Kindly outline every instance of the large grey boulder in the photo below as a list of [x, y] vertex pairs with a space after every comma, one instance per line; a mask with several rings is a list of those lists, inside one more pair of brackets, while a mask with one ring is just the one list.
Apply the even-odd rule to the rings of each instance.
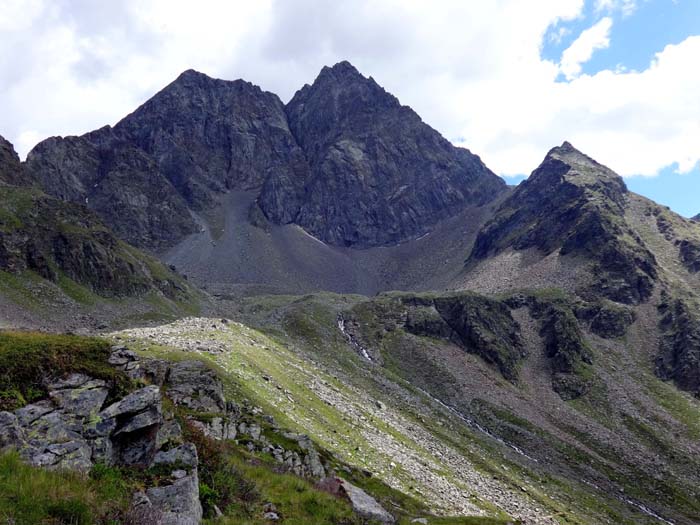
[[103, 418], [111, 418], [124, 415], [135, 414], [144, 410], [149, 407], [156, 406], [160, 406], [161, 400], [160, 388], [154, 385], [150, 385], [133, 392], [117, 402], [104, 409], [100, 415]]
[[381, 523], [391, 524], [395, 523], [394, 517], [385, 510], [374, 498], [358, 487], [345, 480], [338, 478], [340, 485], [341, 492], [346, 495], [350, 502], [354, 511], [360, 516], [369, 520], [375, 520]]
[[152, 506], [163, 514], [159, 525], [200, 525], [203, 513], [199, 497], [199, 487], [197, 474], [194, 470], [192, 473], [174, 481], [172, 484], [148, 489], [146, 495]]
[[13, 413], [16, 415], [21, 426], [28, 426], [39, 418], [55, 410], [54, 404], [49, 400], [42, 400], [33, 404], [29, 404], [17, 410]]
[[153, 462], [154, 465], [175, 465], [182, 467], [196, 468], [198, 464], [198, 457], [195, 445], [191, 443], [186, 443], [184, 444], [166, 451], [159, 451], [156, 455]]
[[109, 393], [106, 382], [102, 380], [91, 379], [81, 374], [74, 374], [67, 379], [49, 385], [49, 396], [54, 402], [58, 406], [62, 408], [67, 412], [80, 416], [85, 417], [95, 414], [100, 411]]

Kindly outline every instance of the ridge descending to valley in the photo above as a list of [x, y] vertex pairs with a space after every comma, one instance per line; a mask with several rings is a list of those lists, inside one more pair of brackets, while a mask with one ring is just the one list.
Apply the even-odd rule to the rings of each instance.
[[[236, 402], [250, 409], [238, 430], [224, 433], [219, 412], [200, 416], [197, 423], [224, 442], [239, 472], [254, 472], [258, 496], [250, 506], [250, 523], [269, 523], [268, 511], [292, 525], [313, 511], [295, 509], [289, 492], [274, 492], [267, 477], [316, 471], [316, 448], [332, 476], [306, 476], [301, 492], [325, 505], [341, 496], [339, 523], [373, 523], [348, 510], [353, 489], [342, 484], [361, 481], [381, 522], [452, 524], [696, 524], [700, 520], [700, 224], [629, 191], [621, 177], [567, 142], [551, 149], [526, 181], [510, 188], [469, 150], [453, 146], [375, 81], [343, 62], [326, 68], [287, 103], [244, 80], [223, 81], [189, 70], [120, 122], [77, 137], [53, 137], [37, 145], [22, 164], [7, 141], [0, 139], [0, 315], [2, 325], [95, 331], [119, 346], [119, 364], [146, 359], [155, 377], [172, 362], [199, 360], [214, 368]], [[198, 487], [205, 518], [233, 524], [248, 507], [238, 490], [211, 478]], [[15, 413], [34, 400], [0, 388]], [[283, 455], [292, 450], [312, 459], [303, 467]], [[0, 450], [13, 427], [0, 418]], [[215, 446], [190, 437], [202, 451]], [[175, 486], [156, 474], [149, 482]], [[193, 415], [181, 408], [175, 415], [189, 421]], [[200, 472], [210, 467], [200, 453]], [[279, 517], [277, 507], [296, 514]]]

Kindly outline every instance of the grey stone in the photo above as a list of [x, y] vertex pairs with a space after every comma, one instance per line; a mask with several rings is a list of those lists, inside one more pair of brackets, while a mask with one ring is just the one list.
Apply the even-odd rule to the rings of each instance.
[[101, 412], [100, 417], [107, 419], [127, 414], [134, 414], [142, 411], [151, 406], [160, 405], [161, 401], [160, 387], [154, 385], [150, 385], [133, 392], [119, 401], [109, 406]]
[[223, 385], [214, 372], [203, 363], [199, 361], [183, 361], [172, 364], [168, 379], [168, 396], [175, 403], [196, 411], [210, 413], [224, 413], [226, 409], [226, 403], [223, 393]]
[[115, 417], [109, 418], [105, 418], [98, 414], [90, 418], [85, 424], [83, 435], [89, 438], [94, 438], [108, 436], [117, 428], [117, 420]]
[[198, 461], [198, 457], [196, 447], [191, 443], [187, 443], [166, 451], [159, 451], [155, 456], [153, 463], [155, 465], [160, 465], [165, 464], [186, 466], [192, 468], [197, 467]]
[[44, 415], [55, 410], [55, 407], [51, 401], [47, 400], [42, 400], [36, 403], [27, 405], [19, 409], [14, 412], [18, 419], [21, 426], [27, 426], [34, 422], [35, 420]]
[[394, 517], [390, 514], [371, 496], [361, 489], [353, 485], [342, 478], [338, 478], [342, 492], [348, 497], [354, 511], [360, 516], [367, 519], [389, 524], [395, 523]]
[[114, 434], [116, 436], [125, 433], [131, 433], [146, 428], [161, 424], [163, 420], [161, 412], [160, 404], [147, 407], [144, 411], [134, 415], [127, 419], [124, 424], [119, 427]]
[[108, 395], [108, 390], [104, 385], [103, 381], [88, 381], [78, 388], [55, 390], [49, 392], [49, 395], [55, 403], [66, 411], [80, 416], [87, 417], [100, 411]]
[[115, 366], [124, 366], [129, 362], [137, 360], [137, 355], [134, 351], [128, 350], [124, 345], [117, 345], [112, 347], [111, 348], [111, 353], [108, 359], [109, 363]]
[[0, 451], [1, 451], [11, 448], [18, 448], [24, 442], [24, 434], [20, 426], [17, 416], [9, 412], [4, 411], [0, 413]]
[[50, 467], [56, 469], [79, 471], [86, 472], [90, 470], [92, 466], [92, 450], [89, 444], [84, 441], [66, 443], [53, 445], [49, 447], [51, 453], [57, 456], [58, 461]]
[[159, 449], [168, 444], [180, 444], [182, 441], [182, 430], [178, 422], [173, 419], [166, 419], [158, 430], [156, 447]]
[[115, 448], [115, 457], [117, 462], [131, 466], [147, 467], [151, 465], [153, 459], [156, 453], [156, 445], [157, 427], [152, 426], [133, 433], [126, 433], [114, 437], [112, 441]]
[[36, 420], [28, 427], [27, 432], [30, 443], [56, 443], [80, 440], [82, 439], [81, 432], [83, 427], [81, 422], [76, 417], [59, 410], [57, 410], [46, 414]]
[[111, 465], [115, 462], [113, 442], [108, 438], [104, 437], [99, 437], [89, 441], [92, 449], [92, 456], [91, 456], [93, 463], [101, 463], [107, 465]]
[[81, 386], [92, 379], [88, 376], [83, 374], [77, 373], [73, 373], [65, 378], [56, 379], [52, 381], [47, 384], [47, 390], [54, 390], [70, 388], [76, 388]]
[[195, 472], [185, 477], [177, 480], [170, 485], [154, 487], [147, 490], [146, 494], [152, 505], [163, 513], [162, 525], [199, 525], [202, 518], [202, 509], [199, 498], [199, 487], [197, 474]]

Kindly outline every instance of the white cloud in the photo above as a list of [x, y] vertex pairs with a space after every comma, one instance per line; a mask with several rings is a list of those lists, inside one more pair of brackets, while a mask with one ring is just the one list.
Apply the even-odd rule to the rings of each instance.
[[617, 11], [621, 12], [623, 16], [629, 16], [635, 12], [638, 6], [638, 0], [595, 0], [595, 11], [599, 13], [602, 12], [612, 12]]
[[[35, 0], [16, 27], [0, 11], [0, 133], [15, 143], [23, 155], [38, 137], [81, 133], [118, 120], [189, 67], [220, 78], [245, 78], [288, 100], [302, 84], [312, 82], [321, 67], [346, 58], [418, 112], [423, 119], [445, 135], [479, 153], [490, 167], [501, 174], [530, 173], [549, 149], [565, 139], [622, 174], [652, 175], [664, 167], [677, 162], [681, 171], [689, 171], [700, 157], [700, 69], [700, 36], [660, 50], [646, 69], [635, 73], [619, 68], [587, 76], [578, 69], [610, 36], [607, 15], [567, 50], [560, 64], [541, 58], [542, 42], [556, 24], [582, 16], [584, 0], [492, 1], [445, 0], [438, 5], [412, 0], [326, 2], [322, 0], [266, 0], [256, 1], [204, 0], [195, 4], [178, 0], [126, 0], [122, 2], [93, 2], [89, 0]], [[571, 76], [568, 82], [557, 82], [564, 69]]]
[[610, 44], [610, 33], [612, 26], [612, 19], [609, 17], [604, 17], [591, 27], [583, 31], [579, 36], [562, 54], [560, 66], [561, 71], [569, 81], [581, 74], [582, 65], [589, 61], [596, 50], [608, 48]]

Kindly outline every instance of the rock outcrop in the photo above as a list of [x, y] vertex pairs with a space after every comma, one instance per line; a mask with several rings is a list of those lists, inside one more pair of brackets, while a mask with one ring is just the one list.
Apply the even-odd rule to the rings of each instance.
[[112, 128], [108, 126], [80, 137], [50, 138], [36, 146], [29, 154], [26, 163], [28, 170], [47, 193], [62, 199], [84, 204], [91, 208], [124, 239], [137, 246], [156, 251], [172, 246], [187, 235], [200, 230], [189, 210], [201, 211], [215, 206], [220, 196], [231, 190], [259, 189], [271, 172], [288, 179], [303, 178], [307, 170], [305, 159], [289, 130], [283, 105], [278, 97], [242, 80], [230, 81], [217, 80], [191, 70], [183, 73], [173, 82]]
[[258, 202], [267, 217], [278, 223], [296, 223], [320, 239], [334, 245], [363, 247], [392, 244], [427, 233], [436, 222], [451, 216], [469, 206], [478, 206], [489, 202], [506, 189], [505, 184], [468, 150], [455, 147], [422, 121], [417, 114], [379, 86], [372, 78], [365, 78], [350, 63], [343, 62], [323, 69], [314, 83], [300, 89], [286, 107], [291, 131], [309, 160], [310, 172], [306, 177], [289, 177], [287, 173], [273, 173], [265, 183]]
[[13, 185], [20, 185], [26, 182], [22, 175], [22, 169], [19, 158], [12, 144], [2, 137], [0, 135], [0, 184]]
[[185, 236], [199, 229], [190, 213], [185, 201], [162, 174], [153, 158], [141, 150], [116, 136], [112, 129], [106, 127], [82, 137], [50, 138], [37, 145], [29, 154], [25, 165], [29, 174], [47, 193], [60, 199], [85, 205], [93, 210], [123, 239], [136, 246], [154, 251], [178, 241]]
[[695, 273], [700, 272], [700, 240], [690, 239], [684, 239], [679, 242], [679, 253], [681, 261], [691, 273]]
[[664, 296], [659, 307], [660, 320], [659, 325], [661, 336], [659, 344], [659, 353], [656, 359], [656, 375], [665, 380], [673, 380], [679, 388], [700, 395], [700, 318], [693, 307], [684, 300]]
[[[35, 188], [15, 185], [0, 185], [0, 269], [17, 274], [29, 269], [44, 278], [54, 282], [65, 276], [103, 296], [133, 296], [157, 290], [171, 298], [186, 297], [190, 292], [184, 282], [154, 259], [144, 255], [121, 241], [87, 208], [48, 196]], [[11, 159], [0, 159], [0, 172], [15, 171], [18, 165]]]
[[358, 305], [347, 319], [341, 319], [341, 326], [356, 347], [369, 359], [381, 363], [381, 346], [385, 337], [394, 339], [394, 331], [399, 329], [409, 334], [440, 339], [458, 346], [468, 353], [477, 355], [497, 368], [504, 378], [513, 381], [517, 378], [519, 362], [527, 355], [518, 326], [505, 303], [472, 293], [455, 293], [442, 296], [411, 294], [390, 294], [379, 296], [376, 300]]
[[657, 275], [657, 262], [638, 234], [625, 222], [625, 212], [627, 189], [622, 179], [609, 169], [583, 154], [565, 142], [562, 146], [552, 149], [543, 162], [503, 203], [492, 220], [483, 227], [475, 242], [468, 264], [474, 264], [509, 249], [518, 251], [533, 248], [546, 255], [556, 252], [561, 256], [584, 257], [592, 262], [592, 282], [585, 283], [579, 293], [594, 299], [601, 295], [615, 301], [634, 304], [646, 301], [651, 295]]

